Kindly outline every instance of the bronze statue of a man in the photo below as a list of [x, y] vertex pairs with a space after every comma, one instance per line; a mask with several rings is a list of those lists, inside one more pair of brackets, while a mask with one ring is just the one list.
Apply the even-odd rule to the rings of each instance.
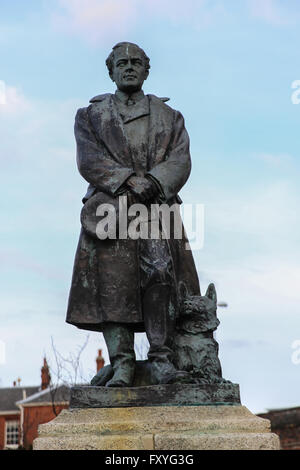
[[[172, 235], [167, 239], [160, 235], [157, 239], [131, 239], [101, 240], [82, 229], [76, 255], [66, 321], [82, 329], [103, 332], [114, 374], [112, 378], [106, 385], [112, 387], [132, 386], [135, 370], [134, 332], [146, 332], [150, 345], [148, 360], [151, 365], [153, 383], [174, 383], [180, 376], [180, 372], [175, 369], [173, 344], [176, 323], [184, 296], [200, 295], [199, 282], [191, 251], [186, 249], [187, 238], [177, 239]], [[125, 194], [133, 201], [143, 203], [148, 207], [153, 203], [162, 202], [170, 206], [181, 203], [178, 193], [187, 181], [191, 170], [189, 140], [182, 115], [164, 103], [169, 99], [144, 94], [142, 87], [149, 74], [149, 59], [141, 48], [132, 43], [122, 42], [114, 47], [106, 62], [110, 76], [117, 86], [116, 94], [105, 94], [94, 97], [89, 106], [78, 110], [75, 125], [75, 134], [77, 145], [77, 160], [79, 172], [90, 185], [83, 200], [85, 204], [99, 193], [104, 193], [114, 201]]]

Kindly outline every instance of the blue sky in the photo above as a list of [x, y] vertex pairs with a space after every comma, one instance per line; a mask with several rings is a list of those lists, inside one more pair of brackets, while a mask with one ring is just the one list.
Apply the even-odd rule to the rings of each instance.
[[[183, 2], [175, 0], [2, 0], [0, 6], [0, 44], [1, 58], [0, 79], [6, 83], [6, 105], [0, 105], [1, 211], [1, 255], [0, 340], [6, 343], [6, 363], [0, 366], [0, 386], [9, 386], [19, 375], [26, 386], [39, 383], [42, 358], [45, 353], [52, 362], [51, 335], [59, 351], [66, 355], [85, 341], [86, 333], [65, 324], [65, 312], [79, 230], [79, 214], [86, 185], [76, 170], [73, 126], [75, 111], [96, 94], [115, 91], [105, 68], [105, 60], [115, 42], [127, 40], [140, 44], [151, 58], [151, 70], [144, 92], [171, 97], [170, 105], [183, 113], [190, 136], [193, 166], [192, 175], [181, 195], [185, 202], [205, 204], [205, 244], [203, 249], [194, 253], [202, 289], [212, 280], [216, 283], [219, 299], [227, 301], [229, 308], [219, 310], [221, 325], [218, 334], [224, 377], [241, 384], [242, 402], [254, 412], [269, 408], [299, 406], [300, 366], [292, 363], [292, 343], [300, 338], [299, 196], [300, 144], [299, 140], [300, 106], [292, 105], [292, 81], [299, 79], [300, 4], [295, 0], [218, 0], [187, 0]], [[84, 369], [88, 377], [93, 374], [94, 360], [99, 346], [106, 350], [100, 335], [92, 333], [83, 357]]]

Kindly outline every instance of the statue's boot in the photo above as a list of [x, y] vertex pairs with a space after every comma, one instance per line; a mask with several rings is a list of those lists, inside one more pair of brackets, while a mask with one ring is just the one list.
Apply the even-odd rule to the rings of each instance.
[[148, 358], [151, 365], [151, 378], [153, 384], [164, 384], [188, 381], [189, 374], [181, 371], [177, 371], [173, 363], [174, 354], [172, 347], [172, 343], [175, 331], [175, 311], [171, 297], [172, 287], [167, 284], [153, 284], [146, 292], [143, 300], [144, 320], [145, 328], [150, 347], [148, 354]]
[[130, 328], [123, 324], [107, 323], [102, 331], [105, 339], [108, 350], [110, 360], [114, 373], [113, 378], [106, 383], [106, 387], [131, 387], [133, 382], [135, 370], [134, 334], [134, 332], [130, 330]]

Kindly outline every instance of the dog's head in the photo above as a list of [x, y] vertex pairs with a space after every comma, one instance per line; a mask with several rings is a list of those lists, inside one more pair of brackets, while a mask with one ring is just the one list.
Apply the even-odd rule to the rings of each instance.
[[179, 329], [192, 334], [211, 332], [216, 330], [220, 323], [216, 315], [217, 309], [217, 296], [214, 284], [210, 284], [208, 288], [205, 296], [189, 296], [185, 297], [182, 303], [179, 321], [178, 324]]

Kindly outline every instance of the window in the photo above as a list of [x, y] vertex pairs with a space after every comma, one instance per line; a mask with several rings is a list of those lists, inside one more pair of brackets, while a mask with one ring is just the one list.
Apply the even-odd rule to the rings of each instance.
[[9, 448], [17, 448], [19, 445], [19, 422], [17, 421], [6, 421], [6, 447]]

